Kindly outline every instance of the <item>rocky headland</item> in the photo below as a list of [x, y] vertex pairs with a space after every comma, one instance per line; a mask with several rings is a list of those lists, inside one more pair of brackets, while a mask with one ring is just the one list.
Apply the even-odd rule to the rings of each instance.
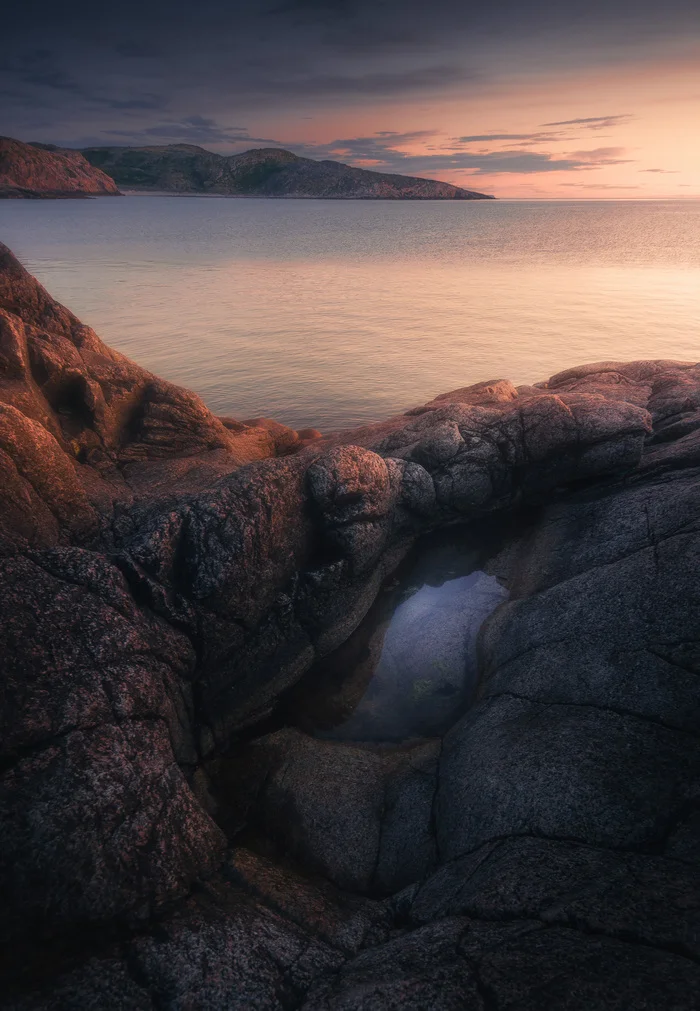
[[29, 144], [0, 136], [0, 198], [55, 198], [84, 197], [102, 195], [119, 195], [119, 190], [113, 179], [89, 163], [79, 151], [60, 149], [50, 145]]
[[229, 156], [222, 156], [194, 145], [178, 144], [174, 145], [139, 147], [94, 147], [83, 149], [82, 153], [89, 162], [106, 173], [125, 189], [146, 191], [268, 197], [346, 199], [457, 200], [494, 199], [484, 194], [433, 180], [361, 169], [330, 160], [319, 161], [298, 156], [287, 150], [275, 148], [256, 149]]
[[[3, 246], [0, 257], [0, 868], [3, 1008], [324, 1011], [548, 1011], [689, 1011], [700, 1004], [700, 365], [676, 361], [608, 362], [574, 367], [530, 388], [499, 380], [455, 390], [385, 422], [330, 436], [294, 432], [266, 419], [218, 419], [192, 394], [158, 379], [111, 349], [50, 296]], [[476, 690], [445, 730], [390, 743], [323, 736], [303, 729], [288, 714], [327, 689], [332, 664], [406, 559], [440, 536], [477, 558], [482, 588], [502, 587], [476, 641]], [[442, 674], [418, 683], [421, 698], [451, 689]], [[357, 647], [360, 660], [377, 648], [375, 633]], [[359, 691], [337, 688], [343, 705]]]

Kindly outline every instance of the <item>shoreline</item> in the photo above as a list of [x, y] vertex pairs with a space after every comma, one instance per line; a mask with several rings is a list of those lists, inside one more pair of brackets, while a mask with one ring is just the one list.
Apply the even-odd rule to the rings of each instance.
[[[532, 1007], [549, 979], [585, 997], [586, 1011], [644, 1007], [652, 983], [663, 996], [653, 1007], [689, 1008], [686, 995], [700, 992], [696, 798], [700, 792], [698, 563], [700, 544], [700, 364], [661, 359], [573, 366], [529, 387], [498, 379], [451, 390], [402, 414], [325, 438], [262, 418], [217, 417], [190, 391], [165, 381], [108, 347], [0, 246], [0, 630], [3, 817], [0, 821], [0, 932], [7, 954], [0, 979], [13, 1008], [283, 1007], [357, 1008], [372, 987], [402, 1007], [407, 977], [419, 991], [417, 1007], [440, 1006], [447, 980], [459, 1006], [478, 964], [501, 1005]], [[482, 572], [498, 598], [469, 634], [475, 693], [452, 674], [471, 606], [414, 614], [406, 644], [413, 679], [412, 712], [441, 714], [442, 723], [385, 738], [328, 736], [324, 711], [346, 719], [373, 676], [365, 661], [387, 641], [379, 625], [361, 622], [392, 587], [413, 550], [431, 601], [458, 575]], [[318, 734], [287, 718], [296, 691], [322, 709]], [[401, 692], [382, 703], [391, 720]]]

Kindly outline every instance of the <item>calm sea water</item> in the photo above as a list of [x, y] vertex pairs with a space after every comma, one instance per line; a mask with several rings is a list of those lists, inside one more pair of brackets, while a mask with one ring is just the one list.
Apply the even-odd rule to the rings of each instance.
[[0, 236], [49, 290], [113, 346], [160, 375], [197, 391], [214, 412], [244, 418], [265, 413], [295, 427], [314, 426], [326, 431], [381, 419], [458, 386], [504, 376], [518, 383], [538, 381], [567, 366], [604, 359], [669, 358], [700, 360], [700, 202], [442, 203], [287, 201], [135, 196], [81, 201], [0, 201]]

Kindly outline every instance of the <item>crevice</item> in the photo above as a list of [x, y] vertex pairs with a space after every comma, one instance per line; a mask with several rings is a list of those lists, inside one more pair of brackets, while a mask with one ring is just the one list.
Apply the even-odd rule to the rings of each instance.
[[147, 994], [155, 1011], [166, 1011], [168, 1005], [160, 995], [143, 968], [130, 940], [121, 946], [121, 956], [124, 967], [130, 979], [143, 991]]
[[541, 916], [503, 915], [504, 916], [486, 917], [480, 916], [476, 919], [481, 922], [496, 923], [506, 923], [521, 922], [525, 919], [535, 920], [541, 923], [546, 931], [567, 930], [593, 938], [601, 938], [626, 944], [632, 947], [661, 952], [681, 958], [696, 966], [700, 966], [700, 956], [693, 953], [681, 942], [660, 943], [651, 941], [624, 929], [619, 930], [596, 928], [575, 918], [554, 922], [543, 920]]
[[[700, 670], [671, 659], [667, 655], [652, 647], [647, 645], [641, 649], [671, 666], [695, 676], [700, 676]], [[679, 640], [672, 644], [670, 648], [677, 646], [690, 645], [700, 647], [700, 640]]]
[[505, 690], [482, 696], [483, 703], [503, 698], [511, 698], [547, 708], [555, 707], [589, 709], [612, 713], [619, 716], [635, 719], [641, 722], [657, 726], [670, 732], [684, 735], [700, 742], [700, 732], [676, 726], [665, 721], [660, 718], [635, 712], [621, 707], [563, 700], [552, 700], [535, 698], [509, 690]]
[[384, 822], [388, 813], [386, 796], [388, 787], [386, 779], [383, 784], [383, 790], [382, 805], [378, 817], [378, 826], [377, 849], [371, 872], [368, 878], [368, 893], [379, 893], [383, 890], [377, 880], [382, 854], [382, 844], [384, 829]]
[[471, 958], [464, 958], [473, 977], [475, 987], [483, 1005], [483, 1011], [500, 1011], [497, 995], [493, 988], [485, 983], [481, 975], [478, 961]]
[[[435, 873], [439, 873], [443, 868], [459, 862], [476, 853], [482, 848], [495, 844], [502, 844], [515, 840], [532, 840], [572, 846], [596, 852], [607, 852], [615, 855], [626, 856], [653, 857], [666, 860], [675, 865], [687, 865], [683, 860], [666, 855], [661, 847], [667, 843], [665, 838], [635, 848], [631, 846], [595, 843], [581, 837], [561, 835], [556, 836], [530, 831], [495, 835], [478, 843], [443, 862]], [[687, 815], [688, 811], [696, 806], [700, 807], [700, 797], [684, 802], [680, 809], [676, 809], [665, 819], [675, 827], [676, 815], [679, 823]], [[682, 818], [677, 812], [683, 811]]]
[[429, 826], [429, 831], [434, 840], [436, 860], [439, 866], [442, 862], [438, 824], [438, 808], [440, 781], [441, 762], [444, 748], [444, 736], [440, 738], [439, 752], [436, 759], [435, 776], [435, 784], [430, 813]]

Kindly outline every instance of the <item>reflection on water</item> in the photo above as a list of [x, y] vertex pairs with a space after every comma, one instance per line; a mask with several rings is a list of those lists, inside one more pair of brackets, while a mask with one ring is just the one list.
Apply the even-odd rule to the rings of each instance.
[[353, 741], [395, 742], [444, 733], [472, 699], [477, 681], [477, 633], [487, 617], [509, 594], [496, 578], [476, 566], [484, 562], [482, 552], [443, 539], [420, 546], [399, 577], [387, 586], [363, 622], [345, 644], [316, 666], [298, 691], [292, 706], [293, 722], [314, 736]]
[[519, 383], [535, 382], [574, 364], [607, 359], [674, 358], [697, 360], [700, 310], [700, 202], [594, 202], [584, 203], [284, 201], [135, 197], [82, 201], [0, 201], [0, 235], [52, 291], [110, 344], [162, 376], [197, 391], [215, 413], [243, 418], [266, 414], [298, 428], [311, 426], [326, 431], [378, 420], [426, 401], [440, 393], [486, 379], [508, 377]]

